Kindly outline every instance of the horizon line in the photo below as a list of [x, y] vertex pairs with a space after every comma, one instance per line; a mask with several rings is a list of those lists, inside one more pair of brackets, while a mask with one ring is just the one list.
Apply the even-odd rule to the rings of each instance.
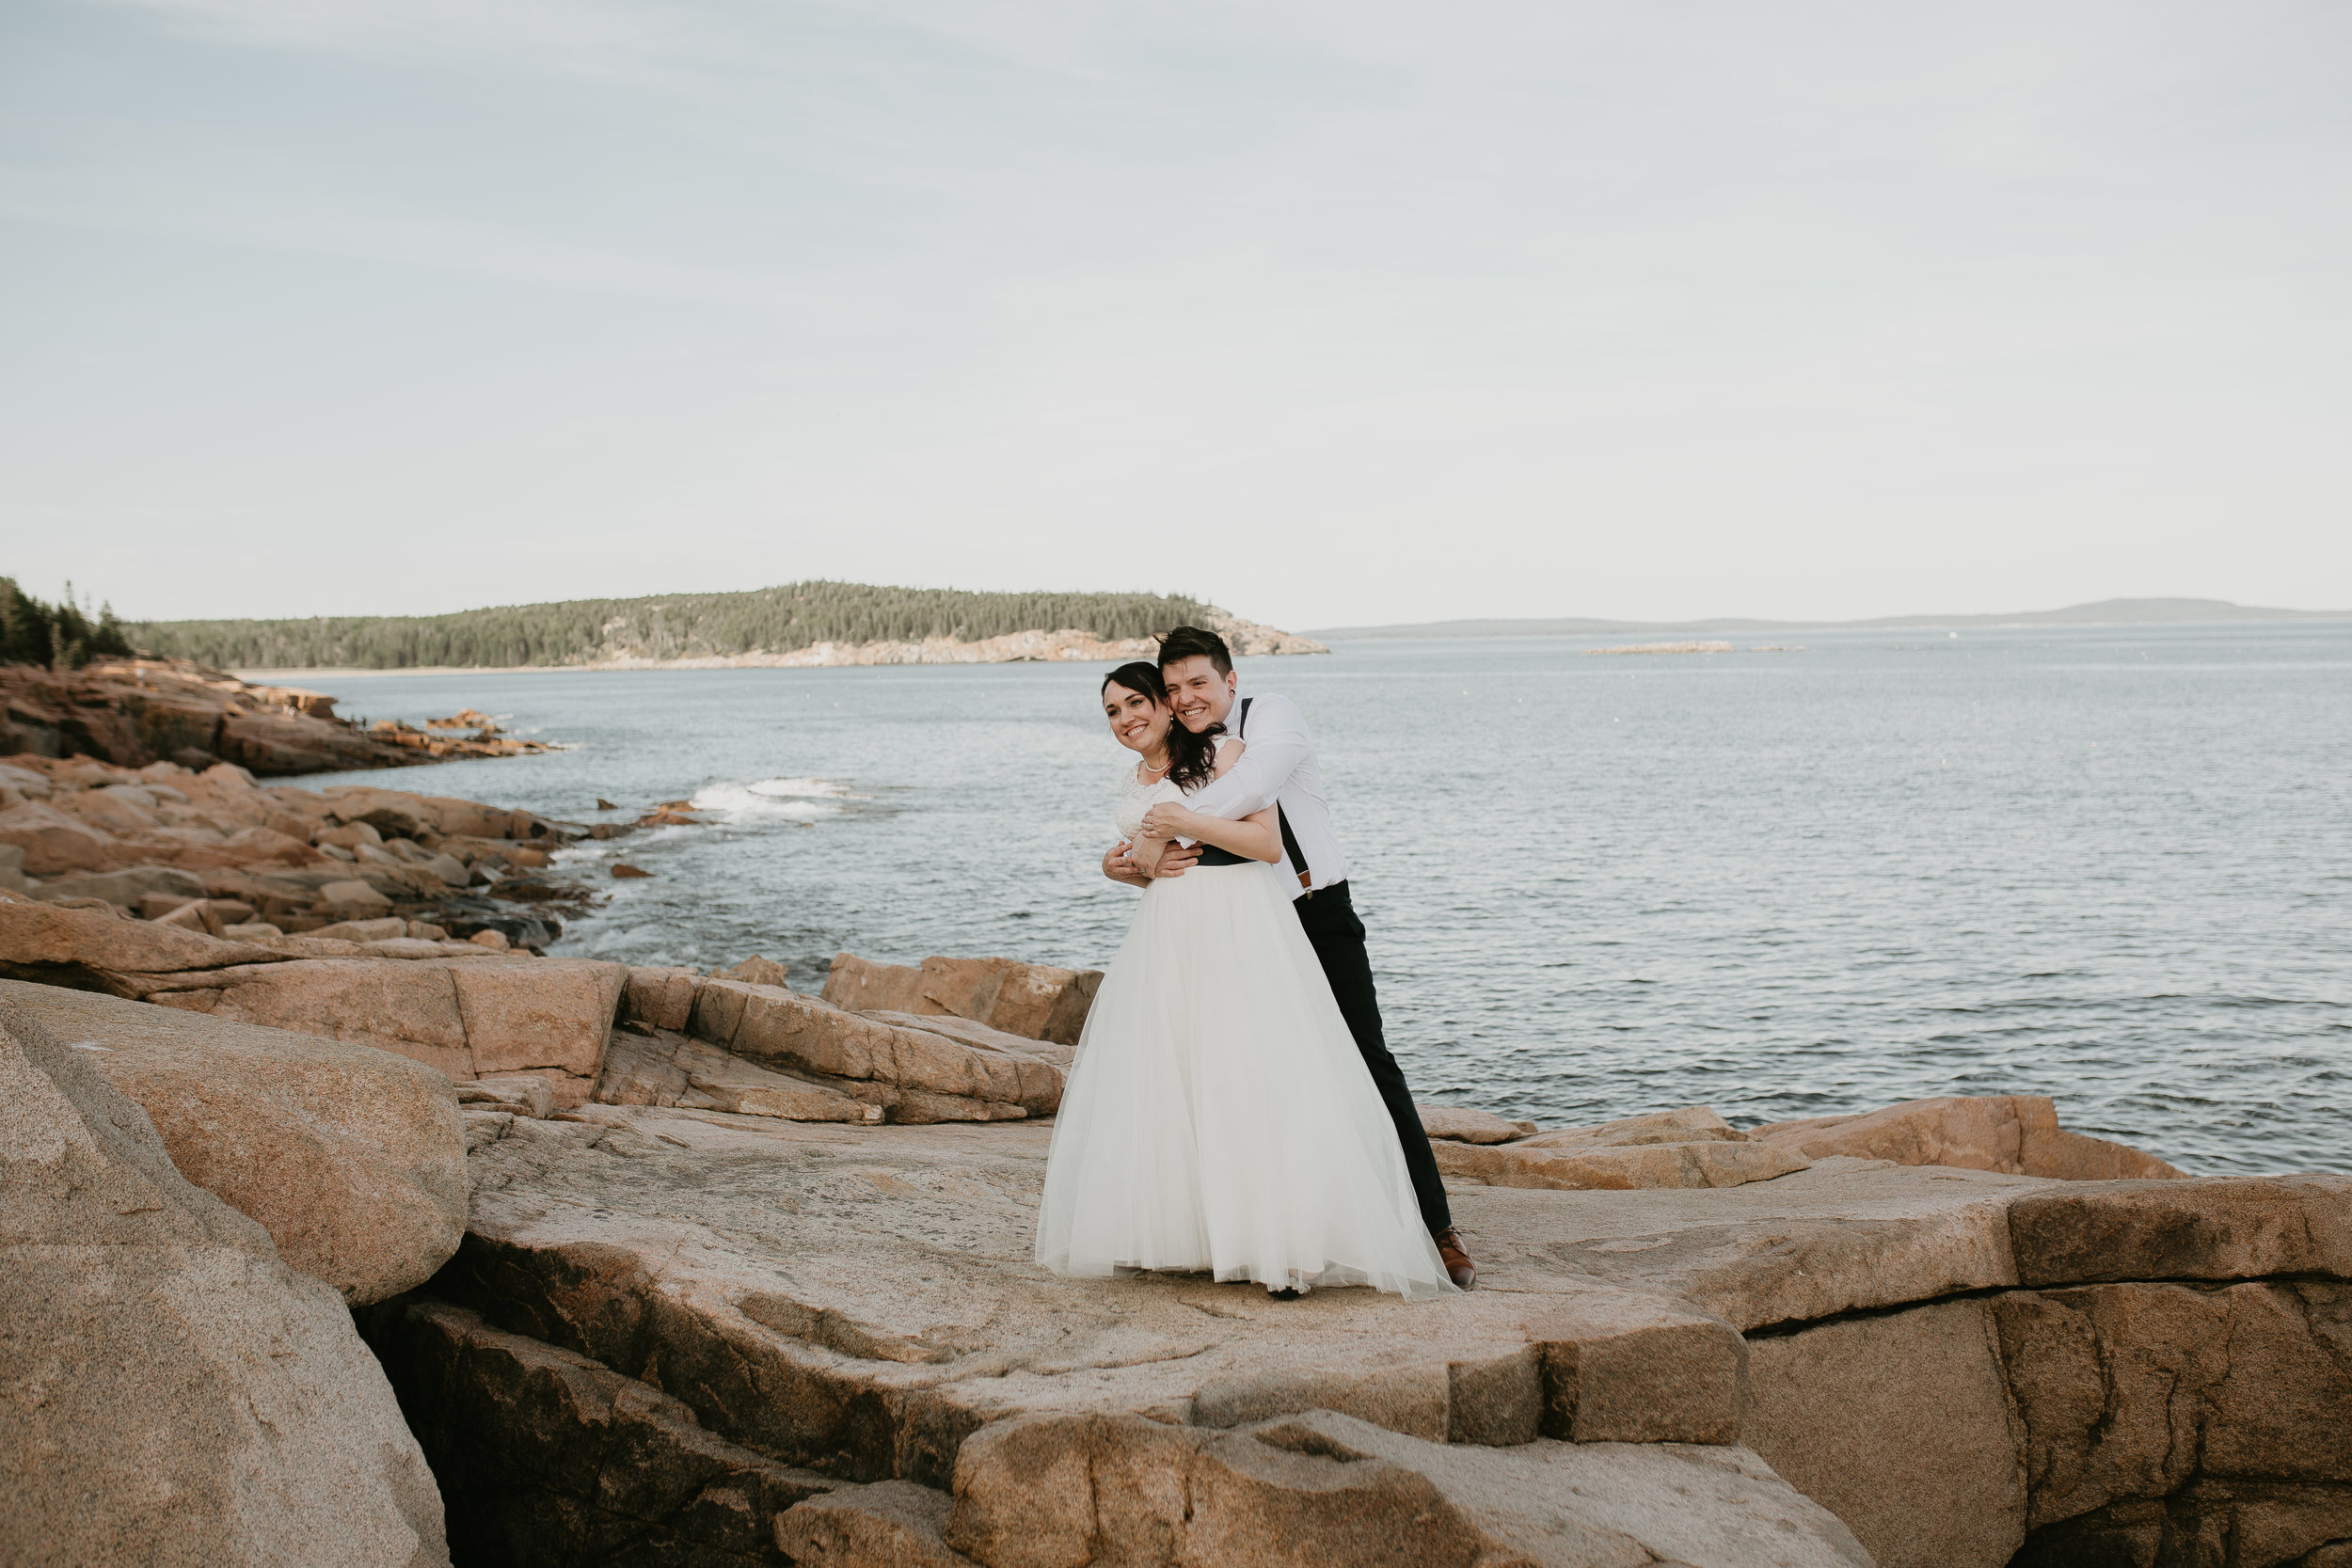
[[1993, 612], [1924, 612], [1849, 619], [1718, 616], [1672, 621], [1587, 617], [1487, 617], [1299, 628], [1297, 634], [1320, 639], [1571, 635], [1637, 631], [1766, 631], [2055, 625], [2183, 625], [2352, 619], [2352, 610], [2312, 610], [2244, 605], [2222, 599], [2148, 596], [2087, 601], [2050, 610]]

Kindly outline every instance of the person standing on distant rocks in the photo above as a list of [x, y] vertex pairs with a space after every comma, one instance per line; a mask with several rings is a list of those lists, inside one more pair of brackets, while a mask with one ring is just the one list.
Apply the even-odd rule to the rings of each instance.
[[[1454, 1294], [1457, 1288], [1430, 1233], [1392, 1122], [1293, 904], [1299, 884], [1286, 869], [1280, 807], [1272, 801], [1232, 818], [1193, 816], [1184, 803], [1241, 765], [1250, 747], [1212, 721], [1194, 728], [1176, 719], [1158, 666], [1135, 661], [1105, 676], [1100, 694], [1111, 735], [1137, 757], [1122, 773], [1115, 819], [1142, 895], [1126, 937], [1093, 999], [1056, 1119], [1037, 1227], [1036, 1260], [1065, 1276], [1104, 1277], [1140, 1271], [1207, 1272], [1219, 1281], [1254, 1280], [1283, 1300], [1318, 1287], [1364, 1285], [1417, 1299]], [[1179, 833], [1215, 847], [1182, 878], [1152, 876]]]
[[[1422, 1213], [1454, 1285], [1470, 1289], [1477, 1272], [1454, 1227], [1442, 1181], [1405, 1076], [1387, 1046], [1362, 924], [1351, 904], [1347, 859], [1333, 827], [1311, 736], [1297, 705], [1278, 694], [1240, 698], [1230, 649], [1220, 635], [1201, 628], [1182, 626], [1163, 636], [1157, 662], [1177, 720], [1196, 734], [1230, 729], [1245, 744], [1236, 762], [1177, 806], [1162, 805], [1146, 817], [1146, 832], [1166, 831], [1176, 812], [1234, 821], [1271, 808], [1276, 814], [1285, 855], [1279, 863], [1300, 924], [1307, 933], [1359, 1053], [1393, 1123]], [[1171, 843], [1156, 863], [1156, 878], [1178, 877], [1193, 864], [1228, 864], [1239, 857], [1203, 842], [1188, 847]], [[1102, 869], [1113, 879], [1146, 887], [1154, 879], [1136, 864], [1127, 841], [1106, 853]]]

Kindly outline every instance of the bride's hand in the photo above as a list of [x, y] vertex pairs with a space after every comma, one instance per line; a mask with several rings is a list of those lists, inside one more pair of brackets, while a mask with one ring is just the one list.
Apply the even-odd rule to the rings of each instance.
[[1143, 832], [1165, 840], [1184, 836], [1198, 836], [1194, 829], [1196, 818], [1193, 813], [1185, 807], [1170, 802], [1163, 802], [1152, 806], [1144, 818]]

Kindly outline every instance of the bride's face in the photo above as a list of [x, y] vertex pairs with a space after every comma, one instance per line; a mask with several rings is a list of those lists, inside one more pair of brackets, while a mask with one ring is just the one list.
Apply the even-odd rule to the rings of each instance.
[[1169, 709], [1147, 695], [1114, 683], [1103, 689], [1104, 708], [1113, 736], [1122, 745], [1142, 754], [1156, 749], [1164, 742], [1171, 718]]

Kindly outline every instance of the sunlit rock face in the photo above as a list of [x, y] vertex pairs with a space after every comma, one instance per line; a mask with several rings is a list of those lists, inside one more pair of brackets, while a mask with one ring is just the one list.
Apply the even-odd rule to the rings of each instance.
[[262, 1227], [179, 1174], [148, 1116], [79, 1052], [10, 1000], [0, 997], [0, 1556], [11, 1561], [367, 1564], [408, 1568], [448, 1563], [441, 1506], [431, 1472], [336, 1289], [288, 1267]]
[[[1421, 1307], [1344, 1290], [1289, 1302], [1195, 1276], [1058, 1280], [1028, 1260], [1050, 1124], [794, 1122], [707, 1108], [587, 1105], [575, 1122], [473, 1112], [473, 1212], [461, 1252], [378, 1343], [421, 1432], [470, 1357], [558, 1354], [690, 1421], [714, 1455], [694, 1473], [733, 1498], [728, 1550], [824, 1562], [1200, 1563], [1364, 1560], [1368, 1539], [1411, 1543], [1413, 1561], [2000, 1564], [2070, 1560], [2071, 1541], [2137, 1551], [2200, 1529], [2268, 1544], [2245, 1560], [2296, 1564], [2337, 1538], [2352, 1465], [2342, 1449], [2352, 1179], [2081, 1180], [1829, 1154], [1735, 1185], [1556, 1188], [1454, 1183], [1455, 1212], [1482, 1269], [1477, 1291]], [[1537, 1136], [1548, 1157], [1760, 1144], [1695, 1111]], [[459, 1532], [512, 1530], [519, 1508], [477, 1479]], [[640, 1515], [648, 1540], [683, 1541], [683, 1505]], [[683, 1005], [651, 975], [637, 990], [645, 1009]], [[555, 1419], [543, 1404], [506, 1402], [523, 1426]]]

